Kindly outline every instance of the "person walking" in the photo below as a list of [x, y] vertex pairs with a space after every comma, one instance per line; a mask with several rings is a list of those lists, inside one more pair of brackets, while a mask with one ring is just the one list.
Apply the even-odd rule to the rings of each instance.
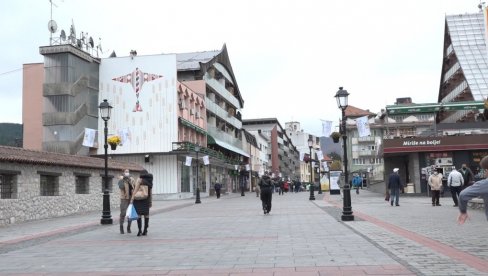
[[[139, 178], [136, 182], [133, 193], [131, 198], [131, 202], [134, 206], [139, 217], [137, 220], [138, 230], [137, 236], [143, 236], [147, 235], [147, 230], [149, 226], [149, 210], [152, 206], [152, 198], [153, 176], [147, 170], [143, 170], [140, 174]], [[142, 216], [144, 216], [144, 230], [141, 232], [142, 226]]]
[[464, 188], [465, 188], [473, 184], [474, 175], [470, 168], [469, 169], [465, 163], [463, 165], [462, 163], [462, 168], [458, 171], [462, 174], [464, 182]]
[[395, 206], [400, 206], [399, 203], [399, 197], [401, 185], [401, 183], [399, 175], [399, 168], [394, 168], [392, 173], [390, 174], [388, 182], [388, 188], [390, 192], [390, 202], [392, 207], [395, 200]]
[[216, 197], [219, 198], [220, 198], [221, 190], [221, 184], [217, 182], [216, 182], [214, 186], [215, 191], [216, 193]]
[[359, 174], [355, 174], [352, 180], [352, 184], [356, 189], [356, 194], [359, 194], [359, 190], [362, 184], [362, 180], [363, 181], [360, 175]]
[[[120, 234], [124, 234], [124, 222], [126, 215], [127, 210], [132, 194], [134, 187], [135, 181], [130, 175], [130, 171], [127, 169], [125, 169], [122, 174], [118, 183], [119, 188], [120, 192], [120, 217], [119, 221], [120, 227]], [[127, 222], [127, 233], [131, 233], [131, 221], [128, 217]]]
[[442, 187], [442, 174], [435, 170], [433, 174], [430, 175], [428, 179], [428, 183], [431, 188], [432, 198], [432, 206], [441, 206], [440, 201], [439, 203], [440, 194]]
[[468, 217], [467, 210], [467, 204], [470, 199], [477, 197], [481, 197], [485, 203], [484, 205], [485, 215], [488, 221], [488, 160], [488, 156], [485, 156], [480, 162], [480, 166], [483, 171], [484, 169], [484, 175], [485, 179], [480, 180], [476, 182], [472, 185], [463, 189], [459, 196], [459, 207], [460, 213], [458, 217], [458, 223], [463, 225]]
[[272, 192], [273, 188], [273, 184], [268, 172], [264, 172], [264, 173], [260, 180], [258, 185], [259, 185], [261, 192], [261, 196], [262, 206], [264, 214], [269, 214], [270, 210], [271, 212]]
[[454, 201], [454, 207], [458, 207], [458, 200], [462, 187], [464, 183], [464, 179], [462, 175], [459, 171], [458, 172], [454, 166], [448, 177], [448, 185], [450, 189], [453, 201]]

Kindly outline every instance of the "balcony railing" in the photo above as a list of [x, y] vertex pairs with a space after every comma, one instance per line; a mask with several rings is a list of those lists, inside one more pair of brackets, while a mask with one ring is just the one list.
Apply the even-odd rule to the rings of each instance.
[[[232, 165], [240, 164], [240, 159], [230, 158], [226, 156], [222, 153], [209, 148], [203, 147], [202, 147], [199, 152], [201, 154], [206, 154], [210, 156], [211, 157], [216, 158], [225, 162], [229, 164], [234, 164]], [[172, 145], [172, 151], [185, 152], [195, 152], [195, 144], [188, 142], [173, 142]]]

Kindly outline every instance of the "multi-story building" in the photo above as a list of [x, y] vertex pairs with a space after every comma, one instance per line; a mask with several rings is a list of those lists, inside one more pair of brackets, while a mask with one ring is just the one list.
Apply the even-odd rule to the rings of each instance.
[[263, 135], [269, 143], [268, 148], [268, 170], [276, 176], [280, 176], [287, 179], [296, 179], [300, 170], [299, 152], [298, 151], [279, 122], [276, 118], [268, 118], [266, 119], [249, 119], [243, 120], [243, 127], [252, 134], [257, 137]]
[[[297, 150], [300, 154], [300, 156], [306, 156], [310, 155], [310, 149], [308, 141], [310, 138], [312, 141], [312, 150], [311, 148], [312, 159], [317, 160], [317, 151], [321, 150], [320, 137], [317, 137], [311, 134], [305, 133], [301, 128], [300, 122], [285, 122], [285, 128], [286, 132], [295, 146]], [[314, 183], [318, 183], [319, 174], [317, 174], [315, 169], [311, 172], [309, 163], [301, 159], [300, 163], [300, 167], [299, 178], [301, 182], [308, 182], [313, 181]]]
[[[414, 129], [408, 132], [390, 133], [397, 138], [390, 136], [383, 141], [383, 155], [385, 159], [385, 169], [388, 174], [395, 167], [400, 168], [400, 174], [406, 183], [412, 183], [415, 192], [428, 192], [427, 179], [433, 169], [442, 172], [445, 179], [453, 168], [458, 168], [463, 164], [467, 164], [476, 175], [480, 175], [479, 161], [482, 157], [488, 155], [488, 124], [482, 113], [484, 106], [484, 101], [488, 96], [488, 61], [486, 54], [485, 27], [483, 13], [475, 14], [447, 15], [445, 21], [443, 59], [441, 75], [441, 81], [438, 93], [438, 102], [430, 104], [403, 104], [392, 106], [386, 106], [388, 117], [396, 117], [396, 121], [402, 115], [404, 121], [413, 117], [417, 118], [422, 117], [426, 123], [424, 130]], [[433, 126], [428, 126], [431, 121]]]
[[[157, 196], [182, 198], [192, 196], [198, 186], [205, 197], [216, 181], [222, 183], [224, 191], [232, 191], [236, 180], [229, 176], [235, 165], [249, 164], [249, 152], [243, 150], [244, 143], [240, 110], [244, 104], [229, 59], [225, 44], [221, 50], [193, 53], [138, 56], [136, 51], [131, 51], [129, 56], [121, 57], [99, 58], [92, 55], [95, 50], [93, 43], [83, 44], [73, 33], [68, 40], [64, 37], [52, 39], [53, 45], [40, 47], [40, 52], [45, 58], [43, 71], [40, 64], [36, 65], [37, 70], [28, 71], [23, 77], [36, 84], [24, 87], [24, 134], [29, 135], [26, 145], [32, 148], [43, 146], [41, 150], [80, 155], [103, 155], [104, 124], [98, 117], [98, 104], [106, 98], [113, 108], [111, 117], [108, 123], [108, 134], [124, 136], [124, 143], [115, 150], [109, 150], [110, 158], [139, 164], [153, 173], [156, 182], [152, 192]], [[98, 130], [95, 144], [89, 147], [83, 145], [86, 129]], [[187, 164], [187, 157], [193, 157], [191, 164]], [[203, 156], [208, 157], [209, 163], [203, 162]]]

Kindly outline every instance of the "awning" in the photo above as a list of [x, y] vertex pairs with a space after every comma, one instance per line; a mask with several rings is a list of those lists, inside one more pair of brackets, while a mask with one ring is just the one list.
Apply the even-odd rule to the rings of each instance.
[[234, 146], [219, 140], [209, 135], [207, 137], [212, 138], [208, 140], [209, 143], [213, 142], [211, 140], [215, 141], [215, 144], [234, 152], [244, 156], [246, 157], [250, 157], [250, 155], [244, 151]]

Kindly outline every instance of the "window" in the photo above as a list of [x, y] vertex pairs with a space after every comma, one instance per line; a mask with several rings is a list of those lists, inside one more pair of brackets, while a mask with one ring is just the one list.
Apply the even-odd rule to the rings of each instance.
[[75, 193], [78, 194], [88, 194], [89, 192], [89, 176], [85, 175], [75, 175]]
[[16, 198], [16, 184], [15, 186], [16, 180], [16, 175], [14, 174], [4, 173], [0, 173], [0, 198], [3, 199], [11, 199]]
[[40, 179], [40, 195], [43, 196], [58, 196], [59, 194], [59, 180], [57, 175], [45, 175], [41, 174]]

